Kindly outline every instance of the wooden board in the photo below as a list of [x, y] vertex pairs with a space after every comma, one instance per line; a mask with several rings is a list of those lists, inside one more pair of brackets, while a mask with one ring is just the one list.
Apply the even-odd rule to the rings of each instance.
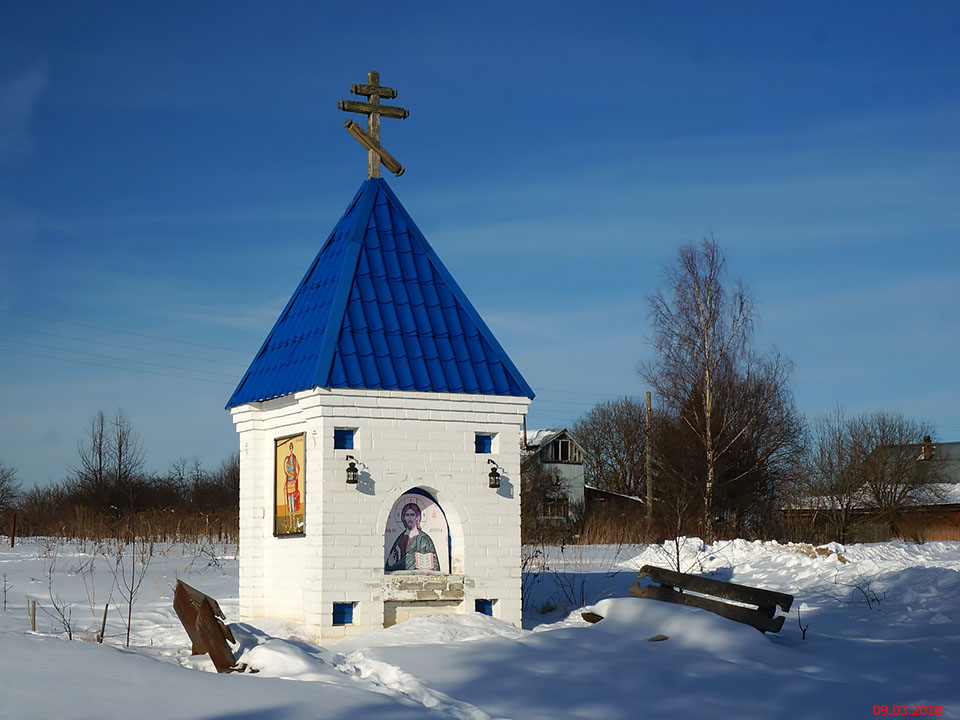
[[174, 597], [174, 609], [192, 642], [192, 654], [209, 654], [219, 673], [226, 673], [235, 668], [236, 662], [227, 641], [236, 642], [229, 628], [219, 619], [225, 617], [217, 601], [198, 590], [178, 580]]
[[720, 581], [695, 575], [682, 573], [652, 565], [643, 565], [637, 577], [648, 577], [662, 585], [688, 589], [695, 592], [754, 605], [761, 609], [771, 618], [775, 612], [775, 607], [780, 606], [784, 612], [788, 612], [794, 599], [792, 595]]
[[203, 639], [206, 645], [208, 653], [219, 673], [229, 673], [235, 668], [236, 661], [226, 641], [224, 632], [225, 626], [214, 616], [209, 596], [200, 604], [196, 622], [196, 630]]
[[683, 593], [665, 587], [650, 585], [642, 586], [636, 582], [630, 587], [630, 593], [633, 597], [652, 599], [704, 609], [726, 618], [750, 625], [763, 632], [778, 632], [783, 624], [785, 617], [769, 618], [764, 614], [755, 610], [688, 593]]
[[338, 101], [338, 109], [343, 111], [360, 113], [365, 114], [377, 113], [385, 117], [396, 119], [404, 119], [409, 117], [409, 111], [403, 108], [394, 106], [366, 103], [358, 101]]
[[177, 586], [178, 589], [182, 588], [191, 602], [198, 607], [202, 600], [206, 598], [210, 601], [212, 610], [215, 615], [221, 619], [225, 619], [224, 613], [215, 599], [179, 580], [178, 579]]
[[374, 95], [383, 98], [392, 99], [397, 97], [397, 90], [392, 88], [378, 85], [364, 84], [353, 84], [350, 89], [351, 93], [358, 95], [369, 96]]
[[175, 592], [173, 607], [192, 643], [192, 655], [205, 654], [206, 649], [204, 640], [196, 628], [196, 621], [198, 612], [196, 604], [191, 601], [188, 589], [193, 590], [183, 583], [178, 581]]

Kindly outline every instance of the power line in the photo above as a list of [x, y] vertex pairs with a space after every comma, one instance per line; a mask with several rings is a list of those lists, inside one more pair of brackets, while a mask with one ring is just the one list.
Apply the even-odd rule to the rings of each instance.
[[120, 334], [129, 335], [168, 342], [172, 342], [232, 352], [243, 353], [249, 355], [250, 351], [183, 340], [141, 333], [125, 330], [118, 330], [111, 328], [89, 324], [73, 322], [49, 317], [9, 310], [0, 310], [2, 312], [23, 317], [70, 325]]
[[[119, 366], [42, 354], [17, 350], [0, 346], [0, 351], [39, 358], [118, 370], [123, 370], [166, 377], [196, 381], [219, 385], [233, 386], [233, 383], [207, 378], [202, 378], [130, 367]], [[560, 410], [551, 410], [535, 410], [537, 417], [546, 416], [560, 418], [566, 420], [570, 419], [571, 414]], [[138, 362], [115, 357], [91, 353], [82, 353], [91, 356], [119, 360], [123, 362]], [[182, 369], [188, 372], [206, 372], [210, 374], [223, 374], [156, 364], [160, 367], [169, 367], [173, 369]], [[40, 347], [56, 350], [62, 352], [79, 352], [39, 345]], [[0, 338], [0, 340], [8, 342], [20, 342], [21, 344], [36, 345], [19, 341], [13, 341]]]
[[63, 358], [24, 351], [13, 350], [13, 349], [0, 347], [0, 351], [47, 359], [112, 369], [121, 370], [168, 377], [184, 380], [190, 380], [212, 384], [233, 386], [233, 383], [209, 379], [186, 376], [128, 367], [117, 366], [67, 358]]
[[596, 397], [601, 397], [618, 398], [641, 399], [641, 396], [637, 395], [622, 394], [615, 394], [596, 392], [590, 392], [567, 390], [563, 390], [541, 387], [536, 389], [536, 393], [547, 392], [555, 392], [563, 394], [574, 395], [572, 394]]
[[[207, 348], [251, 355], [251, 351], [165, 337], [89, 324], [63, 320], [46, 316], [9, 310], [0, 310], [11, 315], [109, 332], [113, 333]], [[109, 343], [8, 325], [0, 324], [1, 327], [32, 333], [96, 344], [139, 352], [149, 352], [168, 356], [214, 363], [235, 367], [244, 367], [240, 364], [164, 351], [144, 349], [113, 343]], [[621, 398], [640, 399], [640, 396], [620, 393], [577, 391], [568, 389], [544, 388], [537, 388], [537, 393], [556, 393], [562, 396], [580, 396], [596, 398]], [[540, 397], [539, 402], [557, 404], [580, 405], [575, 401], [552, 400]], [[119, 358], [127, 363], [135, 361]]]
[[[109, 332], [124, 335], [232, 352], [242, 353], [249, 355], [250, 351], [124, 330], [85, 323], [74, 322], [40, 315], [9, 310], [0, 310], [11, 315]], [[241, 364], [166, 351], [152, 350], [114, 343], [109, 343], [73, 336], [1, 324], [0, 327], [23, 332], [94, 344], [137, 352], [150, 353], [243, 368]], [[152, 366], [232, 377], [226, 374], [149, 362], [95, 353], [86, 353], [10, 339], [9, 341], [62, 352], [72, 352], [124, 362], [148, 364]], [[639, 399], [639, 396], [604, 392], [592, 392], [550, 388], [538, 388], [538, 394], [554, 393], [563, 397], [582, 396], [586, 398], [622, 398]], [[583, 401], [540, 398], [537, 405], [541, 408], [546, 405], [566, 405], [576, 407], [583, 407]], [[556, 414], [567, 415], [561, 410], [556, 410]], [[536, 412], [542, 413], [550, 411], [541, 409]], [[49, 359], [61, 359], [44, 355]]]
[[115, 348], [147, 353], [200, 361], [236, 367], [245, 367], [244, 364], [233, 362], [217, 360], [195, 356], [137, 347], [72, 336], [24, 328], [0, 323], [0, 328], [12, 329], [16, 331], [64, 339]]
[[0, 342], [16, 343], [22, 345], [44, 349], [112, 360], [150, 366], [218, 376], [231, 378], [236, 376], [234, 375], [220, 372], [189, 368], [126, 358], [122, 357], [97, 353], [93, 353], [69, 349], [24, 341], [5, 338], [0, 338]]

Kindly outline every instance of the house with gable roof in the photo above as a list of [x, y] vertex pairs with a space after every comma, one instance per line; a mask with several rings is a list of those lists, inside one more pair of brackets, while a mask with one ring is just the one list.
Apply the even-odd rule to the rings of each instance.
[[345, 637], [427, 613], [481, 611], [517, 625], [521, 622], [520, 480], [521, 431], [532, 390], [385, 181], [375, 176], [364, 182], [303, 277], [227, 404], [240, 437], [240, 618], [277, 617], [302, 624], [319, 639]]
[[584, 452], [566, 428], [554, 428], [524, 431], [524, 448], [522, 467], [525, 472], [537, 466], [556, 476], [559, 481], [556, 488], [549, 493], [549, 497], [543, 499], [542, 517], [546, 519], [570, 520], [574, 506], [583, 505], [584, 499]]
[[[917, 471], [929, 477], [929, 482], [915, 489], [902, 505], [896, 521], [899, 536], [910, 539], [927, 540], [960, 540], [960, 442], [956, 441], [934, 443], [930, 436], [925, 436], [920, 444], [889, 446], [913, 462], [930, 465]], [[850, 536], [855, 541], [864, 542], [883, 541], [893, 538], [889, 518], [879, 518], [877, 507], [867, 488], [863, 489], [851, 498], [846, 510], [851, 524]], [[836, 498], [818, 495], [800, 497], [793, 505], [784, 508], [784, 516], [788, 523], [804, 533], [814, 530], [823, 533], [832, 533], [831, 520], [841, 508]]]

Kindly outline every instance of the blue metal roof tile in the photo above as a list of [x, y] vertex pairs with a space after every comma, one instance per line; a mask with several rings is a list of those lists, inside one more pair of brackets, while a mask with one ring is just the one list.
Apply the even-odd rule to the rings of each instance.
[[361, 187], [307, 271], [229, 401], [228, 407], [264, 400], [315, 387], [341, 387], [491, 394], [533, 397], [533, 393], [385, 181], [370, 178]]
[[[402, 358], [405, 360], [409, 360], [406, 349], [404, 344], [402, 335], [398, 333], [389, 332], [385, 334], [385, 340], [387, 344], [389, 356], [395, 358]], [[396, 369], [398, 374], [398, 378], [404, 378], [409, 376], [409, 372], [405, 374], [402, 370], [406, 363], [398, 362]]]
[[458, 371], [465, 388], [473, 388], [468, 392], [477, 392], [480, 386], [477, 380], [476, 375], [473, 371], [472, 365], [470, 362], [466, 361], [457, 360]]
[[384, 267], [384, 272], [385, 276], [392, 281], [402, 281], [403, 277], [403, 273], [398, 254], [396, 251], [382, 253], [381, 257]]
[[344, 387], [346, 384], [346, 374], [341, 355], [338, 351], [335, 355], [330, 374], [330, 381], [333, 386], [340, 387]]
[[430, 378], [431, 386], [436, 388], [435, 392], [450, 392], [441, 363], [435, 359], [434, 362], [426, 363], [426, 368]]
[[362, 358], [373, 356], [373, 348], [369, 333], [365, 332], [357, 332], [352, 329], [350, 334], [354, 341], [357, 354]]
[[447, 329], [444, 315], [439, 304], [427, 304], [425, 308], [428, 318], [428, 326], [433, 329], [434, 333], [438, 335], [447, 333]]
[[378, 360], [383, 358], [390, 359], [391, 357], [390, 347], [385, 336], [382, 332], [376, 332], [370, 334], [371, 343], [373, 348], [374, 355]]
[[495, 383], [489, 367], [486, 363], [474, 363], [474, 369], [477, 375], [478, 387], [482, 388], [484, 391], [489, 392], [495, 387]]
[[401, 270], [401, 276], [404, 282], [411, 283], [416, 283], [417, 279], [417, 269], [416, 264], [412, 250], [407, 249], [398, 251], [397, 257]]
[[421, 357], [414, 360], [409, 364], [413, 375], [414, 389], [432, 385], [432, 381], [428, 369], [427, 364]]
[[414, 308], [407, 304], [399, 304], [395, 306], [402, 333], [404, 329], [411, 328], [419, 332], [429, 332], [429, 324], [420, 324], [415, 317]]
[[397, 373], [397, 389], [404, 390], [414, 390], [416, 386], [409, 363], [398, 363], [394, 366]]
[[429, 313], [427, 311], [425, 304], [421, 303], [408, 307], [411, 314], [412, 325], [417, 331], [426, 333], [431, 331], [431, 325]]
[[422, 335], [415, 337], [422, 350], [422, 358], [429, 364], [434, 364], [441, 360], [440, 352], [437, 346], [437, 336]]

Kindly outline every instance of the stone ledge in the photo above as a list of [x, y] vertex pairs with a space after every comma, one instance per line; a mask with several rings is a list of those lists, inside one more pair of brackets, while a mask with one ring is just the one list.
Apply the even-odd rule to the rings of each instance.
[[464, 599], [464, 585], [465, 579], [463, 575], [421, 574], [392, 574], [384, 577], [381, 585], [384, 601], [424, 602], [437, 601], [441, 602], [458, 601]]

